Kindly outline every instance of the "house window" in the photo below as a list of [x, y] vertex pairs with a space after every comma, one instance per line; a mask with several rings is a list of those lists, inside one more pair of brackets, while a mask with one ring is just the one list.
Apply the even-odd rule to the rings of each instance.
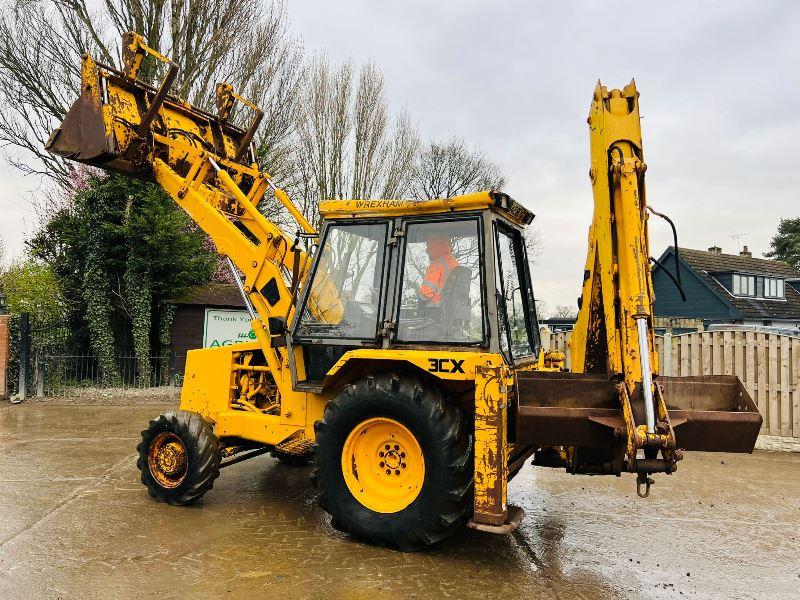
[[735, 274], [733, 276], [733, 292], [735, 295], [750, 296], [755, 296], [755, 277]]
[[764, 298], [784, 298], [784, 280], [782, 279], [764, 277]]

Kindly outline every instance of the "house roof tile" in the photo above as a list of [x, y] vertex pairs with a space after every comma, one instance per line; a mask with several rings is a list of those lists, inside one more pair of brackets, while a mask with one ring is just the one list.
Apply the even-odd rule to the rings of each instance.
[[191, 287], [181, 296], [171, 300], [171, 303], [178, 305], [194, 305], [224, 307], [244, 307], [244, 303], [237, 286], [230, 284], [208, 284]]
[[[784, 285], [785, 301], [734, 296], [722, 285], [714, 275], [733, 272], [737, 273], [768, 276], [786, 279], [800, 278], [800, 271], [782, 261], [757, 258], [738, 255], [723, 254], [686, 248], [679, 248], [680, 257], [687, 264], [711, 287], [714, 292], [739, 310], [745, 319], [800, 319], [800, 292], [790, 285]], [[670, 247], [666, 252], [670, 252], [674, 249]]]
[[684, 248], [679, 248], [680, 255], [694, 267], [713, 273], [733, 272], [789, 278], [800, 277], [800, 272], [787, 263], [782, 261], [727, 254]]

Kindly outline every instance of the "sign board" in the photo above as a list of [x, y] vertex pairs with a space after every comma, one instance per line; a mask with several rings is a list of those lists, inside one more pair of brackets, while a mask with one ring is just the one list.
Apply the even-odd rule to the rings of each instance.
[[237, 343], [252, 341], [256, 339], [251, 327], [249, 314], [246, 310], [218, 309], [205, 308], [205, 316], [203, 342], [203, 348], [225, 346]]

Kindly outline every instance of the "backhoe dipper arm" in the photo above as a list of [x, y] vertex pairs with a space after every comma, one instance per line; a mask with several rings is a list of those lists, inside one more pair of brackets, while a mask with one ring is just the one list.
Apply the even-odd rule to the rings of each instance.
[[[620, 382], [619, 395], [628, 435], [627, 462], [632, 471], [635, 466], [636, 450], [646, 448], [649, 454], [664, 450], [665, 469], [668, 473], [675, 467], [674, 438], [660, 389], [654, 388], [652, 379], [658, 372], [658, 358], [654, 343], [652, 313], [654, 296], [651, 282], [644, 175], [646, 168], [643, 157], [638, 98], [635, 82], [620, 89], [609, 90], [597, 82], [589, 115], [591, 166], [590, 171], [594, 200], [594, 214], [589, 234], [589, 244], [579, 314], [570, 343], [572, 366], [574, 372], [603, 373]], [[645, 424], [636, 425], [634, 413], [643, 413]]]
[[[61, 126], [53, 132], [46, 146], [50, 152], [106, 170], [117, 172], [158, 183], [213, 241], [219, 253], [228, 257], [243, 275], [242, 288], [253, 319], [253, 328], [262, 347], [269, 367], [276, 375], [285, 365], [285, 356], [272, 346], [267, 324], [270, 317], [289, 317], [295, 307], [287, 279], [291, 273], [298, 280], [309, 266], [306, 253], [257, 209], [269, 189], [297, 222], [303, 233], [314, 234], [313, 228], [289, 199], [256, 164], [252, 140], [263, 115], [260, 109], [235, 94], [228, 83], [217, 86], [217, 114], [206, 112], [168, 93], [178, 71], [176, 65], [146, 45], [140, 35], [128, 32], [123, 38], [123, 71], [96, 63], [89, 54], [83, 57], [81, 95], [71, 108]], [[167, 67], [167, 73], [158, 88], [136, 78], [148, 54]], [[246, 131], [232, 124], [230, 119], [238, 102], [252, 113], [252, 119]], [[290, 378], [274, 377], [279, 386]]]

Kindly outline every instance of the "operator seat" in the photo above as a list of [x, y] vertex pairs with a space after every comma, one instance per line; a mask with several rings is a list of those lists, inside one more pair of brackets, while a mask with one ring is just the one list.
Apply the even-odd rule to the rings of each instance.
[[445, 283], [442, 294], [441, 317], [445, 341], [462, 341], [469, 338], [468, 328], [470, 320], [471, 307], [470, 298], [470, 287], [472, 276], [472, 271], [469, 267], [459, 266], [452, 270]]

